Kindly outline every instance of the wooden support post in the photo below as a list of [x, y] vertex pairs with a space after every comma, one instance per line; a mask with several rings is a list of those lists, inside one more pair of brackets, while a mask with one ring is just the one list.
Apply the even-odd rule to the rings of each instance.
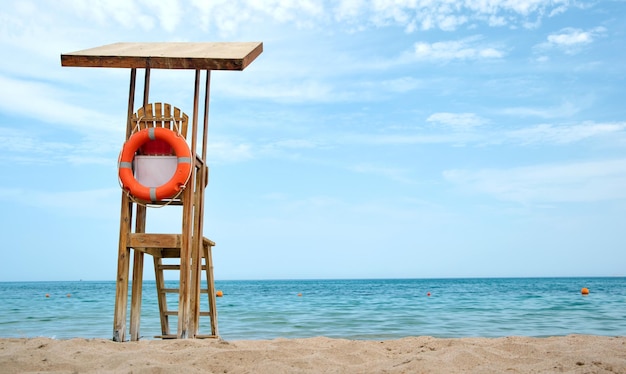
[[[193, 183], [196, 177], [196, 168], [192, 167], [190, 179], [183, 194], [183, 211], [182, 234], [182, 242], [180, 254], [180, 287], [178, 317], [178, 338], [184, 339], [189, 338], [193, 331], [190, 301], [191, 303], [191, 269], [193, 258], [193, 228], [194, 192]], [[191, 145], [191, 154], [196, 155], [196, 147], [198, 116], [199, 79], [200, 71], [196, 69], [195, 79], [192, 132]]]
[[157, 298], [159, 306], [159, 310], [162, 336], [166, 336], [170, 335], [169, 321], [169, 317], [166, 312], [167, 312], [167, 300], [163, 290], [165, 289], [165, 285], [163, 273], [161, 266], [162, 266], [162, 257], [153, 256], [154, 267], [155, 271], [155, 277], [157, 294]]
[[[133, 261], [131, 301], [130, 318], [130, 337], [131, 341], [138, 341], [139, 339], [142, 292], [143, 279], [144, 257], [144, 252], [135, 250], [133, 253]], [[135, 233], [145, 233], [146, 221], [146, 208], [144, 205], [136, 204], [136, 212]], [[150, 69], [146, 67], [145, 71], [143, 99], [143, 106], [147, 105], [149, 101]]]
[[[116, 283], [116, 294], [114, 318], [113, 341], [122, 342], [125, 340], [126, 328], [126, 317], [128, 297], [128, 283], [130, 259], [130, 250], [126, 244], [126, 237], [131, 230], [132, 212], [132, 205], [126, 192], [122, 192], [120, 222], [120, 237], [118, 251], [118, 265]], [[131, 117], [133, 112], [136, 75], [136, 68], [131, 69], [128, 105], [126, 139], [130, 137], [132, 126]]]
[[[195, 198], [196, 202], [196, 209], [194, 219], [194, 236], [197, 240], [198, 251], [197, 266], [195, 269], [197, 272], [197, 284], [198, 290], [195, 296], [194, 322], [196, 335], [199, 327], [200, 307], [201, 304], [200, 299], [201, 267], [202, 257], [205, 257], [205, 264], [208, 269], [210, 257], [206, 257], [206, 251], [204, 251], [203, 238], [204, 197], [205, 187], [205, 182], [208, 177], [208, 171], [206, 163], [207, 147], [208, 121], [211, 70], [206, 70], [205, 92], [203, 117], [202, 138], [201, 146], [202, 150], [201, 163], [200, 163], [195, 185], [196, 194]], [[207, 288], [213, 288], [213, 284], [207, 276]]]
[[211, 335], [216, 337], [219, 336], [217, 318], [216, 297], [214, 283], [214, 278], [212, 256], [212, 245], [208, 242], [204, 245], [205, 267], [208, 291], [209, 309], [211, 331]]
[[[133, 255], [132, 287], [131, 294], [130, 325], [130, 341], [139, 341], [140, 318], [141, 310], [142, 287], [143, 277], [144, 254], [142, 251], [134, 250]], [[139, 225], [141, 220], [145, 228], [145, 207], [137, 206], [137, 215], [136, 220]]]

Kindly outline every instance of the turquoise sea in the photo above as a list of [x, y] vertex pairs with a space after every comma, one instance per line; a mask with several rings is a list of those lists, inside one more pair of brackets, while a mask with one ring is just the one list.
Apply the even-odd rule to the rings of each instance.
[[[610, 278], [518, 278], [486, 279], [413, 279], [216, 281], [216, 289], [223, 291], [224, 296], [217, 299], [219, 329], [221, 337], [227, 340], [289, 338], [322, 336], [352, 339], [394, 339], [409, 336], [427, 335], [437, 337], [496, 337], [514, 335], [542, 337], [575, 334], [626, 336], [626, 277]], [[111, 339], [115, 296], [115, 282], [74, 281], [69, 282], [0, 282], [0, 338], [45, 336], [63, 339], [75, 337]], [[143, 339], [151, 339], [160, 332], [155, 282], [146, 281], [144, 285], [141, 326]], [[205, 316], [200, 327], [201, 334], [211, 332]], [[589, 288], [590, 294], [584, 297], [580, 291], [584, 287]], [[177, 282], [169, 282], [172, 288]]]

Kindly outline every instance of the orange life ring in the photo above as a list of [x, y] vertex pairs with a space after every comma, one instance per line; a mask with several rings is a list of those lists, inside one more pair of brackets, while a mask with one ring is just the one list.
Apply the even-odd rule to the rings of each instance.
[[[120, 154], [118, 166], [118, 173], [123, 189], [127, 190], [131, 195], [139, 199], [154, 202], [173, 197], [185, 186], [191, 174], [191, 152], [187, 143], [183, 137], [170, 129], [158, 127], [151, 127], [139, 131], [132, 135], [124, 145]], [[133, 160], [138, 149], [147, 142], [158, 139], [167, 142], [172, 148], [177, 157], [177, 167], [175, 173], [167, 183], [157, 187], [148, 187], [142, 184], [135, 179], [132, 166]]]

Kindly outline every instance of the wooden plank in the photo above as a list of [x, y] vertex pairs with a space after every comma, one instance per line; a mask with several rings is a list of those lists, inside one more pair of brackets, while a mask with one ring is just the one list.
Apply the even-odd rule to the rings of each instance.
[[[164, 335], [160, 335], [154, 336], [154, 338], [161, 339], [176, 339], [178, 338], [177, 335], [169, 334], [165, 335], [164, 333]], [[213, 335], [196, 335], [195, 338], [198, 339], [219, 339], [219, 336]]]
[[176, 128], [185, 139], [187, 136], [188, 118], [187, 114], [183, 113], [179, 108], [175, 107], [174, 108], [174, 112], [173, 116], [176, 120], [177, 121], [176, 126]]
[[[140, 251], [135, 251], [133, 257], [133, 263], [130, 318], [130, 341], [138, 341], [140, 336], [140, 320], [142, 296], [143, 275], [144, 265], [144, 253]], [[142, 205], [136, 204], [135, 233], [145, 233], [146, 223], [146, 207]], [[144, 79], [143, 106], [149, 102], [150, 80], [150, 69], [146, 67]]]
[[134, 251], [133, 258], [132, 286], [131, 295], [130, 322], [130, 341], [138, 341], [140, 336], [140, 320], [141, 308], [142, 294], [143, 274], [144, 256], [143, 252], [138, 251]]
[[133, 68], [211, 70], [243, 70], [263, 52], [263, 42], [163, 42], [141, 43], [130, 42], [132, 43], [116, 43], [79, 51], [61, 54], [61, 66], [82, 67]]
[[[126, 244], [126, 236], [131, 231], [132, 209], [130, 199], [126, 193], [122, 192], [120, 215], [120, 230], [118, 246], [118, 259], [116, 283], [116, 295], [114, 311], [113, 334], [113, 341], [122, 342], [125, 340], [126, 328], [126, 316], [128, 297], [128, 289], [130, 258], [130, 250]], [[136, 69], [132, 68], [130, 74], [129, 92], [127, 111], [126, 141], [132, 133], [132, 117], [134, 105], [134, 101], [136, 78]]]
[[128, 233], [126, 243], [127, 247], [138, 248], [181, 248], [181, 234], [166, 234], [144, 233]]
[[[200, 310], [201, 267], [202, 259], [202, 220], [203, 192], [204, 188], [201, 184], [202, 170], [194, 167], [187, 188], [193, 188], [193, 213], [190, 217], [192, 230], [191, 265], [190, 309], [189, 326], [190, 334], [194, 337], [198, 334]], [[201, 71], [196, 70], [196, 74], [193, 112], [191, 148], [192, 154], [197, 155], [197, 138], [199, 126], [199, 99], [201, 90], [200, 85]], [[211, 75], [206, 71], [207, 77]]]
[[168, 310], [167, 305], [167, 300], [166, 295], [161, 292], [165, 287], [164, 278], [162, 268], [163, 266], [161, 258], [153, 257], [154, 266], [155, 272], [155, 278], [157, 290], [157, 295], [159, 310], [160, 319], [162, 334], [166, 335], [170, 334], [169, 323], [169, 318], [164, 312]]
[[209, 309], [211, 316], [210, 318], [211, 334], [217, 336], [219, 335], [218, 324], [218, 319], [217, 321], [218, 314], [216, 304], [216, 296], [214, 282], [214, 277], [212, 255], [212, 248], [215, 243], [206, 238], [203, 238], [203, 254], [205, 258], [205, 266], [208, 298], [209, 304]]
[[163, 117], [163, 112], [162, 114], [163, 107], [162, 103], [159, 102], [154, 104], [155, 127], [170, 127], [168, 126], [164, 126]]
[[127, 194], [123, 192], [122, 195], [120, 225], [120, 236], [118, 252], [118, 259], [116, 285], [116, 293], [114, 319], [113, 336], [113, 341], [124, 342], [126, 333], [126, 317], [128, 298], [129, 267], [130, 265], [130, 250], [125, 244], [123, 240], [124, 235], [130, 230], [131, 215], [130, 202]]
[[180, 248], [166, 248], [161, 250], [161, 257], [164, 258], [180, 258]]
[[150, 69], [151, 68], [147, 67], [145, 68], [144, 89], [143, 102], [143, 106], [147, 105], [149, 101], [150, 81]]
[[[134, 251], [133, 258], [132, 284], [131, 297], [130, 322], [130, 341], [138, 341], [140, 336], [140, 321], [142, 294], [144, 258], [144, 253], [140, 251]], [[138, 233], [144, 233], [146, 225], [146, 206], [136, 205], [135, 231]]]
[[[180, 288], [178, 309], [178, 329], [177, 333], [180, 339], [192, 338], [195, 333], [193, 330], [193, 317], [191, 316], [192, 284], [192, 262], [194, 257], [193, 248], [193, 228], [194, 224], [193, 213], [195, 195], [193, 186], [196, 176], [196, 167], [192, 168], [190, 179], [187, 186], [183, 192], [182, 198], [183, 202], [182, 229], [182, 235], [180, 257], [180, 263], [181, 267], [179, 285]], [[196, 142], [198, 118], [199, 87], [200, 79], [200, 71], [196, 70], [195, 74], [194, 97], [192, 124], [192, 129], [191, 150], [192, 154], [196, 154]], [[202, 239], [197, 238], [198, 242]]]
[[203, 239], [203, 245], [206, 246], [212, 247], [216, 246], [216, 243], [209, 239], [205, 237]]
[[167, 265], [160, 265], [160, 269], [163, 270], [180, 270], [180, 265], [169, 264]]

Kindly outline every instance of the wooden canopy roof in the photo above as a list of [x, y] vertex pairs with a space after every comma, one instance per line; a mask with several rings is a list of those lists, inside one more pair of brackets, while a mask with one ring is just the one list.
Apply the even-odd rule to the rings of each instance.
[[263, 52], [263, 42], [146, 42], [142, 43], [116, 43], [70, 53], [61, 54], [61, 66], [78, 67], [136, 68], [167, 69], [236, 70], [243, 70]]

